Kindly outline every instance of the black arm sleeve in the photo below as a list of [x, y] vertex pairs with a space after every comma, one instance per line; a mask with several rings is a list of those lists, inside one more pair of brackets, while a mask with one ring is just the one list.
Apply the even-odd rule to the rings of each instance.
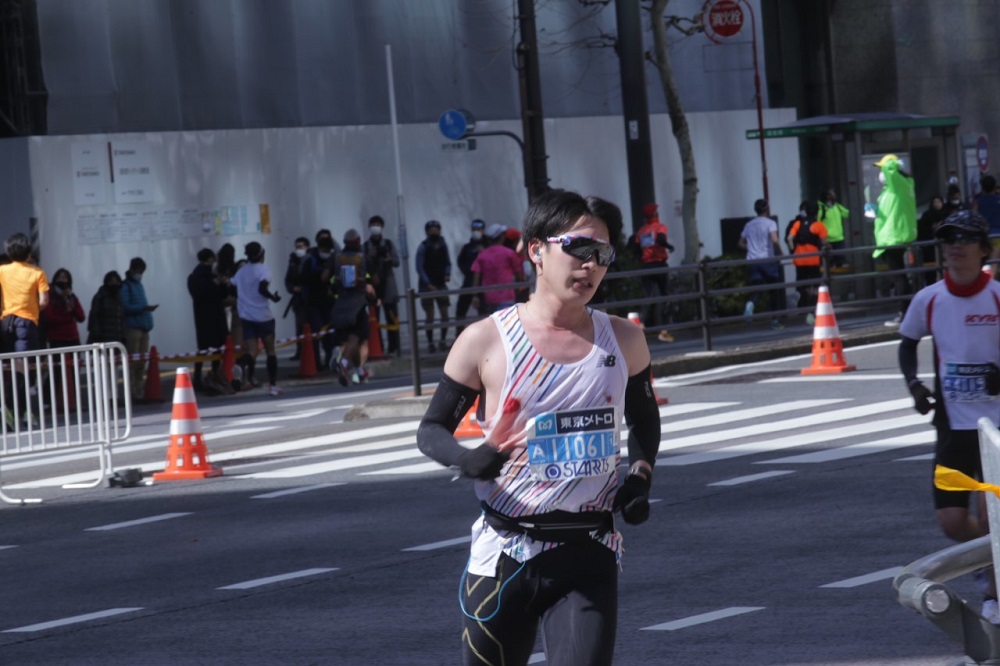
[[416, 438], [419, 450], [429, 457], [445, 466], [458, 466], [459, 457], [468, 450], [458, 443], [453, 434], [461, 421], [472, 405], [478, 394], [476, 390], [459, 383], [446, 375], [443, 375], [417, 430]]
[[898, 363], [908, 388], [913, 381], [917, 381], [917, 348], [919, 341], [902, 335], [898, 351]]
[[628, 456], [630, 464], [642, 459], [654, 467], [660, 443], [661, 431], [659, 412], [651, 381], [651, 366], [647, 366], [642, 372], [629, 378], [626, 388], [624, 415], [629, 429], [628, 444]]

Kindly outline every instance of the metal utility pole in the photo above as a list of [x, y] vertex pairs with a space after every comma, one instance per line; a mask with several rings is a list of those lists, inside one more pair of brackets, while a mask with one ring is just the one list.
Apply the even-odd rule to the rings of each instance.
[[549, 189], [548, 182], [540, 80], [533, 0], [518, 0], [518, 21], [521, 40], [516, 48], [516, 58], [519, 82], [524, 146], [524, 165], [529, 202], [539, 194]]
[[644, 205], [655, 201], [655, 196], [648, 106], [644, 65], [644, 55], [639, 0], [616, 0], [617, 48], [619, 59], [623, 109], [626, 137], [627, 162], [633, 229], [638, 230], [644, 222], [641, 212]]

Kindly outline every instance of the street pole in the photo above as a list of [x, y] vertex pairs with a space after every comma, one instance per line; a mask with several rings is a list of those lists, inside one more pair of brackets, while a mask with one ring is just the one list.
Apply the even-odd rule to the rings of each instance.
[[539, 194], [549, 189], [547, 173], [544, 128], [534, 9], [534, 0], [518, 0], [518, 20], [521, 40], [516, 48], [516, 58], [520, 90], [521, 109], [525, 149], [525, 171], [528, 184], [528, 197], [529, 203]]
[[616, 0], [617, 48], [619, 59], [623, 114], [625, 125], [626, 149], [630, 199], [633, 227], [637, 231], [644, 223], [641, 212], [645, 204], [655, 202], [655, 193], [645, 72], [639, 0]]

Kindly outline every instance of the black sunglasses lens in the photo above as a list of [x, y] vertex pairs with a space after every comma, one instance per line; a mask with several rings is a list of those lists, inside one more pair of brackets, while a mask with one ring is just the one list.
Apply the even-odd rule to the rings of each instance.
[[611, 264], [615, 255], [614, 248], [607, 244], [587, 238], [575, 238], [564, 241], [563, 248], [569, 254], [582, 261], [587, 261], [596, 255], [596, 263], [601, 266], [607, 266]]

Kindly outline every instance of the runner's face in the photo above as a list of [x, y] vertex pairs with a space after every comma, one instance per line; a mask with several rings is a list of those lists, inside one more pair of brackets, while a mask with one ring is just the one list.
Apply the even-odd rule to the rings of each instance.
[[[607, 267], [598, 265], [596, 255], [592, 255], [586, 260], [581, 260], [564, 251], [560, 242], [546, 242], [535, 240], [530, 243], [529, 249], [533, 257], [537, 251], [541, 253], [541, 268], [539, 274], [539, 281], [544, 283], [545, 287], [566, 301], [582, 304], [586, 304], [592, 299], [607, 271]], [[585, 214], [569, 228], [561, 232], [558, 236], [584, 236], [606, 243], [610, 240], [607, 225], [599, 219]]]
[[975, 239], [964, 239], [960, 242], [942, 242], [941, 246], [943, 250], [945, 261], [948, 268], [960, 271], [970, 271], [977, 270], [981, 267], [983, 259], [989, 256], [989, 252]]

